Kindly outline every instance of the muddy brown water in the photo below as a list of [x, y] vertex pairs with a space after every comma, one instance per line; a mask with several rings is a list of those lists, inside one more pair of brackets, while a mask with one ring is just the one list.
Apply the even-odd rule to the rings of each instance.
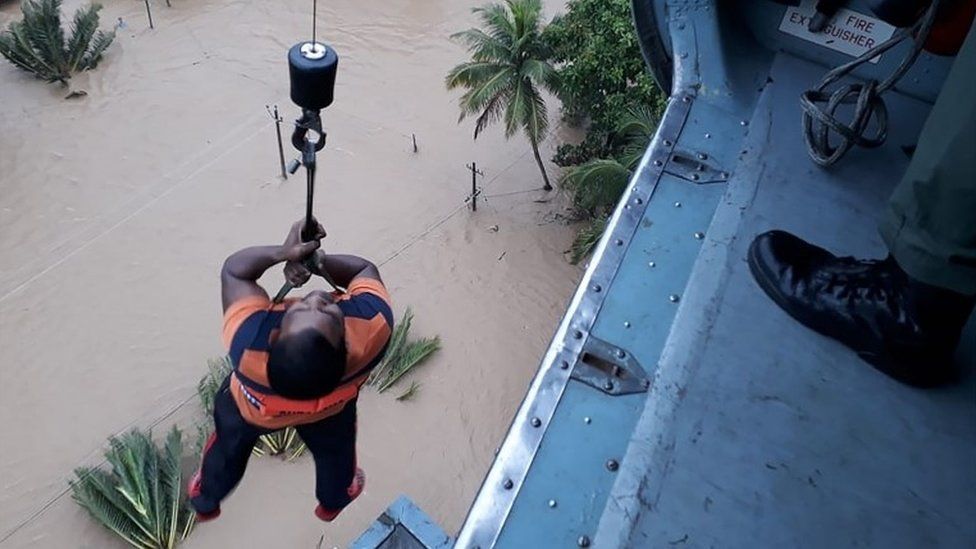
[[[191, 426], [201, 416], [192, 394], [208, 357], [221, 354], [217, 271], [224, 257], [241, 246], [278, 242], [303, 209], [303, 179], [278, 180], [273, 125], [263, 107], [277, 102], [287, 120], [299, 114], [289, 100], [285, 50], [310, 32], [310, 1], [174, 0], [154, 3], [155, 30], [148, 30], [142, 2], [109, 0], [102, 14], [103, 27], [122, 18], [125, 24], [98, 70], [74, 77], [70, 88], [88, 92], [86, 97], [64, 100], [69, 90], [42, 82], [0, 61], [0, 381], [0, 547], [120, 547], [63, 493], [74, 466], [99, 463], [105, 438], [133, 426]], [[341, 53], [335, 104], [323, 113], [330, 140], [321, 157], [315, 210], [330, 232], [325, 249], [357, 253], [380, 262], [398, 311], [414, 308], [416, 335], [441, 334], [445, 349], [408, 379], [422, 383], [419, 394], [408, 403], [367, 390], [361, 399], [359, 458], [368, 475], [367, 490], [337, 521], [327, 526], [313, 518], [313, 470], [308, 457], [293, 463], [257, 457], [218, 521], [198, 527], [185, 547], [303, 547], [347, 545], [398, 495], [407, 494], [451, 533], [458, 528], [533, 373], [580, 273], [563, 256], [574, 230], [556, 219], [566, 208], [561, 196], [545, 203], [536, 166], [524, 138], [506, 141], [495, 127], [473, 143], [470, 123], [457, 126], [455, 96], [443, 88], [443, 74], [465, 55], [447, 36], [474, 23], [469, 0], [324, 1], [319, 2], [319, 33]], [[474, 161], [484, 170], [487, 199], [475, 213], [459, 208], [471, 182], [464, 163]], [[16, 2], [0, 2], [0, 25], [20, 16]], [[273, 292], [282, 278], [274, 271], [263, 281]], [[414, 155], [409, 135], [416, 133], [420, 152]], [[69, 14], [81, 3], [66, 1]]]

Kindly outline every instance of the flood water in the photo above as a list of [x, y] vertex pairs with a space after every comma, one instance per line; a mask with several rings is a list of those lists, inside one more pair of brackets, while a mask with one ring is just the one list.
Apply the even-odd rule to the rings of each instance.
[[[0, 547], [121, 547], [72, 502], [65, 488], [75, 466], [99, 463], [106, 437], [133, 427], [191, 425], [201, 417], [194, 395], [207, 358], [221, 354], [218, 271], [224, 257], [242, 246], [278, 243], [304, 208], [304, 177], [279, 180], [274, 126], [264, 106], [278, 103], [287, 122], [300, 114], [288, 98], [286, 49], [310, 34], [311, 1], [179, 0], [153, 2], [154, 31], [148, 29], [143, 2], [107, 0], [101, 27], [125, 23], [98, 70], [76, 76], [70, 85], [88, 96], [67, 100], [68, 89], [38, 81], [0, 60], [0, 397]], [[310, 457], [288, 463], [271, 458], [254, 458], [239, 489], [224, 503], [221, 519], [198, 527], [184, 547], [314, 547], [324, 534], [323, 547], [347, 545], [400, 494], [408, 495], [450, 533], [455, 533], [538, 363], [580, 273], [563, 258], [574, 231], [561, 220], [566, 202], [559, 195], [545, 203], [537, 168], [525, 139], [505, 140], [497, 127], [472, 142], [472, 123], [457, 125], [456, 95], [444, 90], [443, 76], [465, 53], [446, 36], [475, 23], [470, 0], [319, 1], [319, 34], [341, 54], [335, 104], [322, 113], [329, 144], [320, 156], [315, 210], [329, 232], [324, 249], [359, 254], [379, 262], [398, 316], [409, 305], [415, 312], [414, 335], [441, 335], [445, 348], [410, 377], [422, 385], [412, 402], [396, 402], [397, 389], [380, 396], [368, 388], [360, 400], [359, 460], [368, 477], [366, 492], [331, 525], [314, 519], [313, 472]], [[484, 200], [475, 213], [464, 208], [472, 160], [483, 170]], [[0, 0], [0, 25], [21, 17], [17, 3]], [[282, 279], [277, 269], [262, 282], [273, 293]], [[557, 143], [550, 137], [542, 154], [547, 158]], [[70, 14], [81, 2], [68, 0], [63, 8]], [[410, 135], [416, 135], [420, 151], [414, 154]]]

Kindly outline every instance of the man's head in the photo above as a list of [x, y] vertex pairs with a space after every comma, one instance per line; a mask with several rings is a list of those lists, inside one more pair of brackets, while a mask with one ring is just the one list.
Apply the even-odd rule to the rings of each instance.
[[339, 383], [345, 371], [346, 352], [343, 313], [329, 293], [315, 290], [290, 306], [283, 317], [278, 337], [271, 348], [268, 361], [268, 376], [272, 389], [286, 398], [305, 399], [317, 398], [333, 390]]

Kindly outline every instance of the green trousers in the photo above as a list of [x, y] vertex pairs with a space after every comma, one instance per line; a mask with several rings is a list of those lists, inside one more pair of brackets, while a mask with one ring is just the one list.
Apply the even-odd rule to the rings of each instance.
[[919, 281], [967, 295], [976, 295], [976, 32], [972, 28], [952, 67], [941, 92], [922, 130], [916, 150], [903, 178], [891, 197], [887, 214], [880, 227], [881, 234], [894, 258], [904, 271]]

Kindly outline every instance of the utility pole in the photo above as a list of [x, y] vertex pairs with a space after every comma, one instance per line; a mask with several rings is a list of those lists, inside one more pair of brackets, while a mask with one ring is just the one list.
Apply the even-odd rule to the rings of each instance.
[[479, 175], [484, 176], [483, 172], [477, 169], [475, 161], [465, 167], [472, 172], [472, 186], [470, 198], [472, 207], [472, 211], [477, 211], [477, 196], [481, 193], [477, 186], [477, 176]]
[[277, 142], [279, 155], [280, 167], [281, 175], [282, 179], [286, 179], [287, 175], [282, 143], [281, 128], [281, 123], [283, 120], [279, 115], [277, 104], [273, 106], [273, 111], [267, 110], [274, 120], [276, 125]]

